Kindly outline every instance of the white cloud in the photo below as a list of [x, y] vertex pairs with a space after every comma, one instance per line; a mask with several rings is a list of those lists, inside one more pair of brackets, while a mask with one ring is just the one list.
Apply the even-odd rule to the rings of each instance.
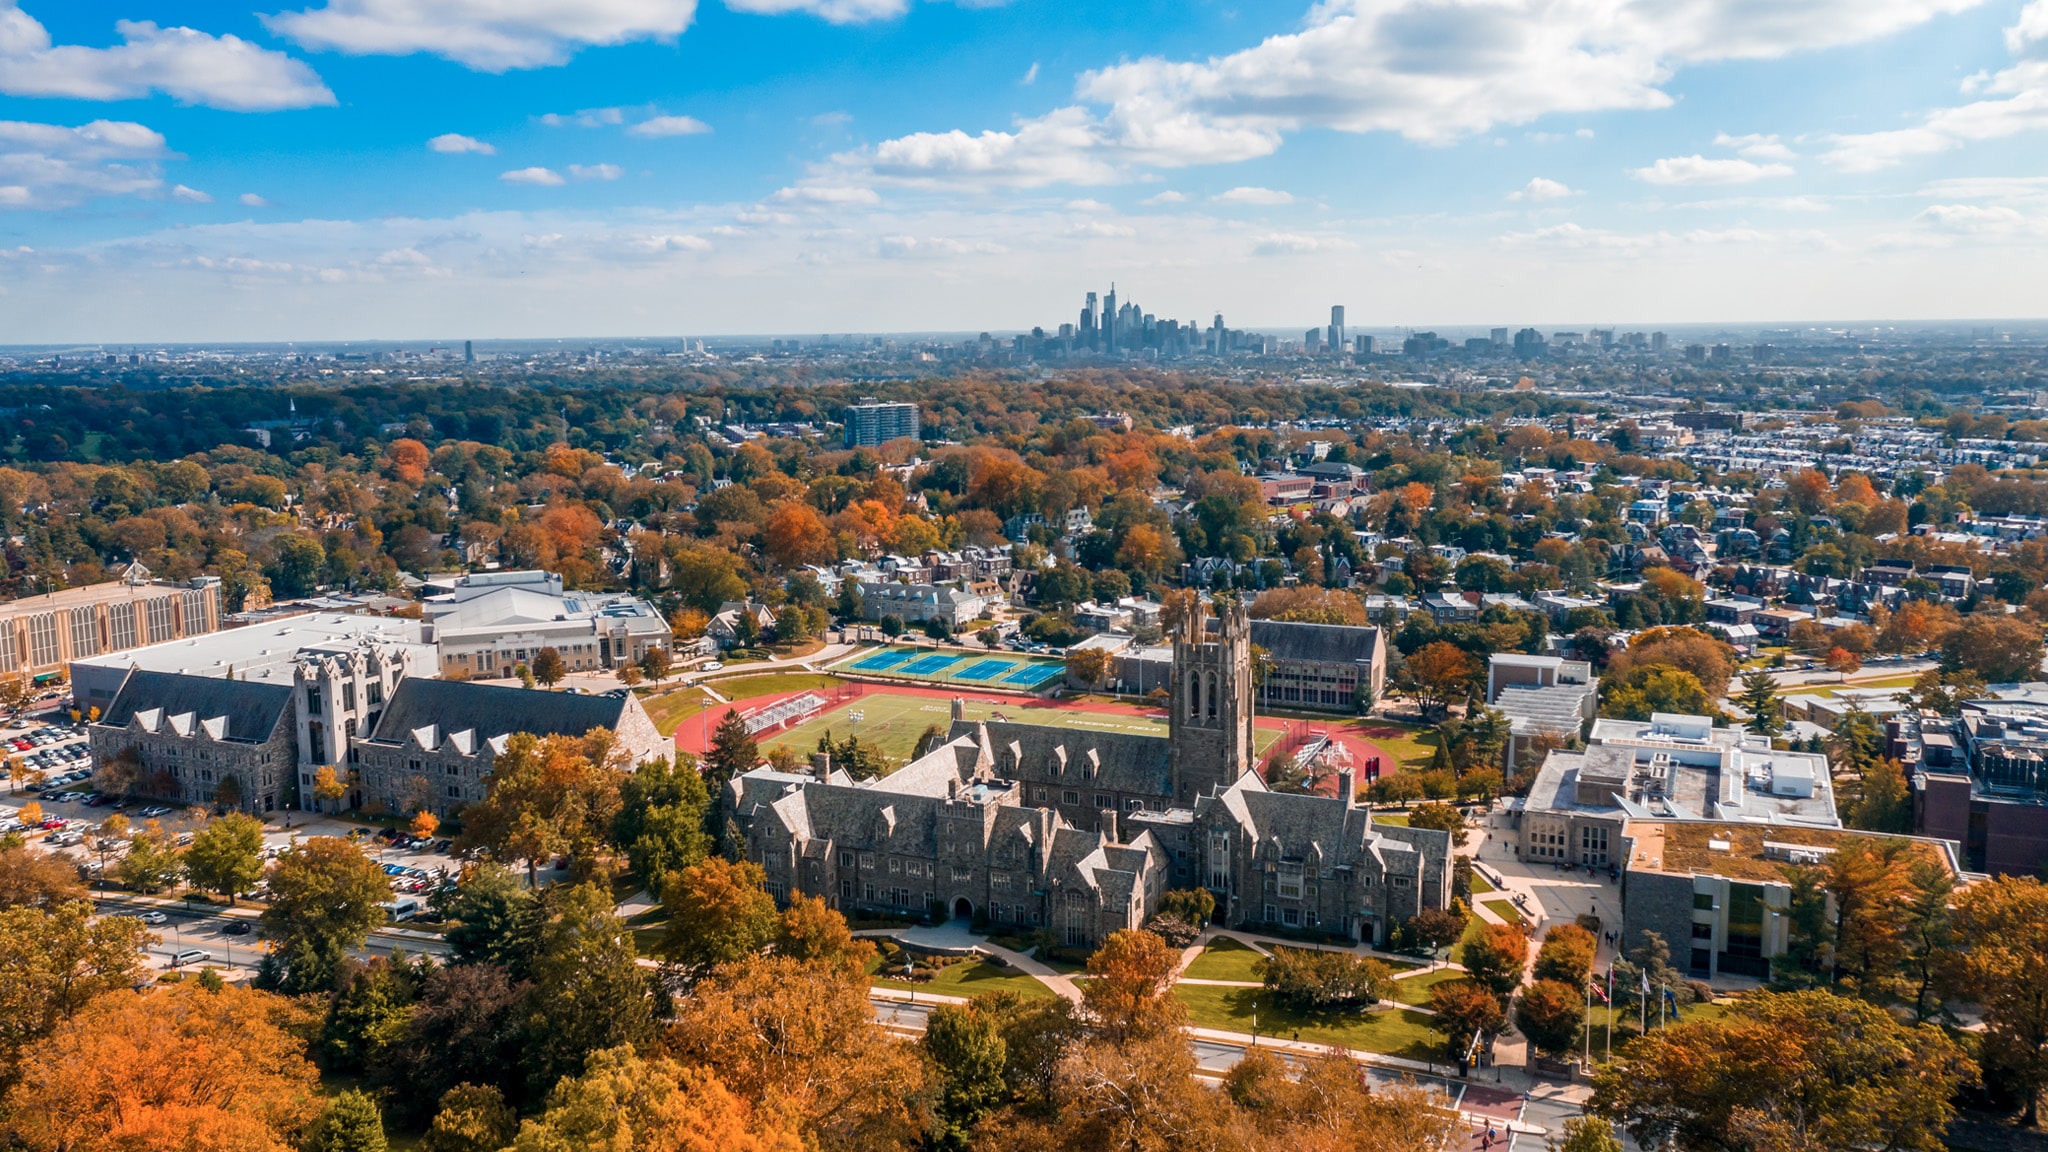
[[1349, 241], [1292, 233], [1270, 233], [1253, 238], [1252, 254], [1256, 256], [1278, 256], [1301, 255], [1350, 249], [1354, 246]]
[[509, 183], [544, 186], [560, 186], [566, 182], [561, 175], [546, 167], [528, 167], [502, 173], [500, 179]]
[[780, 189], [774, 196], [775, 200], [787, 203], [804, 203], [816, 205], [872, 205], [880, 203], [880, 197], [873, 189], [855, 186], [807, 184]]
[[833, 110], [813, 116], [810, 120], [811, 124], [822, 127], [831, 127], [842, 126], [849, 123], [854, 119], [851, 113], [841, 110]]
[[574, 164], [568, 166], [569, 175], [578, 180], [595, 180], [610, 181], [617, 180], [624, 172], [619, 166], [607, 163], [601, 163], [589, 166]]
[[1177, 204], [1185, 202], [1187, 198], [1183, 193], [1168, 189], [1142, 201], [1145, 205], [1160, 205]]
[[702, 252], [712, 250], [713, 244], [699, 236], [688, 234], [663, 234], [643, 237], [635, 243], [641, 250], [652, 253], [669, 252]]
[[1946, 179], [1932, 182], [1922, 190], [1929, 198], [1975, 200], [2029, 200], [2048, 197], [2048, 176], [2032, 177], [1970, 177]]
[[1768, 161], [1789, 161], [1796, 158], [1796, 153], [1776, 135], [1751, 134], [1736, 136], [1724, 132], [1716, 134], [1715, 146], [1734, 149], [1745, 158]]
[[242, 206], [253, 208], [264, 208], [270, 206], [270, 202], [264, 197], [255, 193], [243, 193], [237, 199]]
[[150, 196], [163, 194], [163, 183], [155, 162], [170, 156], [163, 136], [139, 123], [101, 120], [76, 127], [17, 121], [0, 121], [0, 208], [49, 208], [73, 205], [98, 196]]
[[663, 137], [707, 134], [713, 131], [711, 126], [696, 118], [684, 115], [665, 115], [654, 117], [634, 125], [628, 129], [628, 134], [645, 137]]
[[1040, 74], [1040, 63], [1035, 61], [1030, 66], [1021, 81], [1021, 85], [1028, 86], [1035, 84]]
[[548, 113], [537, 117], [540, 123], [549, 127], [574, 126], [591, 128], [618, 125], [624, 122], [626, 109], [618, 107], [606, 107], [581, 110], [570, 114]]
[[494, 155], [496, 151], [495, 147], [476, 138], [456, 133], [446, 133], [432, 138], [427, 142], [430, 149], [438, 153], [449, 154], [467, 154]]
[[1664, 185], [1705, 185], [1750, 183], [1758, 180], [1792, 175], [1793, 169], [1788, 165], [1777, 163], [1758, 163], [1747, 160], [1728, 158], [1709, 158], [1696, 154], [1691, 156], [1664, 158], [1647, 167], [1630, 170], [1633, 176], [1650, 183]]
[[764, 15], [778, 15], [792, 13], [806, 13], [836, 24], [861, 23], [898, 17], [908, 10], [908, 0], [725, 0], [726, 7], [736, 11]]
[[305, 63], [232, 35], [215, 36], [186, 27], [161, 27], [148, 21], [120, 21], [114, 26], [123, 43], [105, 48], [53, 44], [47, 29], [11, 0], [0, 0], [0, 91], [12, 95], [106, 101], [143, 98], [160, 91], [183, 103], [237, 111], [265, 111], [336, 104], [334, 95]]
[[1574, 190], [1561, 182], [1541, 177], [1534, 177], [1522, 188], [1509, 194], [1509, 200], [1522, 200], [1536, 202], [1566, 198], [1576, 194]]
[[921, 187], [1037, 187], [1057, 183], [1099, 185], [1128, 181], [1135, 166], [1175, 167], [1246, 160], [1271, 153], [1280, 145], [1278, 133], [1260, 129], [1217, 128], [1190, 118], [1162, 123], [1100, 119], [1084, 107], [1071, 106], [1016, 123], [1013, 131], [919, 133], [888, 140], [869, 151], [834, 157], [841, 166], [867, 169], [881, 179]]
[[696, 12], [697, 0], [329, 0], [324, 6], [260, 17], [271, 31], [307, 47], [356, 55], [406, 55], [429, 52], [478, 70], [493, 72], [562, 64], [579, 48], [674, 38], [690, 27]]
[[2020, 59], [2011, 67], [1995, 73], [1973, 76], [1963, 82], [1963, 94], [1994, 97], [1929, 112], [1919, 126], [1873, 133], [1839, 135], [1833, 138], [1834, 147], [1821, 158], [1828, 164], [1849, 172], [1869, 172], [1898, 165], [1910, 159], [1945, 152], [1973, 143], [2048, 128], [2048, 61], [2041, 49], [2048, 44], [2048, 0], [2033, 0], [2004, 33], [2005, 46]]
[[1275, 206], [1294, 203], [1294, 197], [1288, 192], [1252, 186], [1239, 186], [1210, 197], [1213, 201], [1226, 204], [1261, 206]]
[[177, 184], [171, 190], [171, 195], [173, 199], [188, 203], [207, 204], [213, 202], [214, 198], [209, 194], [182, 184]]
[[2048, 237], [2048, 216], [2027, 214], [2004, 205], [1939, 204], [1929, 206], [1918, 215], [1916, 221], [1935, 230], [1962, 235], [1990, 237]]

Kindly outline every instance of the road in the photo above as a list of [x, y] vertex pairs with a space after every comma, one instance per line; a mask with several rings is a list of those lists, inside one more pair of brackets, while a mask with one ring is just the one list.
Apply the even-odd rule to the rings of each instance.
[[[149, 930], [160, 937], [159, 942], [144, 949], [153, 968], [167, 969], [171, 958], [181, 950], [198, 949], [209, 952], [209, 963], [226, 966], [223, 977], [231, 980], [253, 975], [264, 950], [253, 909], [224, 909], [140, 902], [119, 894], [94, 894], [94, 904], [100, 915], [133, 914], [143, 911], [162, 912], [167, 922], [149, 925]], [[449, 950], [445, 942], [381, 930], [372, 933], [358, 956], [388, 956], [401, 949], [413, 955], [445, 956]], [[234, 924], [248, 924], [251, 930], [245, 934], [230, 934], [224, 930]]]

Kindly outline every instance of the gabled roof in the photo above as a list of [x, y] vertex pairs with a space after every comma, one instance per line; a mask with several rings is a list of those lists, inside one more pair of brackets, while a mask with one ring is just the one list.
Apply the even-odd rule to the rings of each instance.
[[955, 722], [948, 737], [976, 736], [978, 727], [987, 731], [995, 776], [1025, 782], [1161, 796], [1171, 796], [1170, 743], [1165, 737], [1121, 732], [1092, 732], [1011, 721]]
[[283, 683], [261, 683], [176, 673], [137, 670], [130, 673], [99, 723], [123, 729], [139, 717], [150, 731], [169, 730], [183, 737], [202, 730], [212, 739], [259, 743], [268, 739], [291, 707], [292, 687]]
[[1320, 663], [1368, 662], [1374, 660], [1380, 641], [1380, 633], [1376, 627], [1339, 625], [1268, 620], [1252, 620], [1251, 625], [1251, 643], [1266, 649], [1275, 660]]
[[376, 743], [401, 744], [423, 732], [422, 747], [438, 747], [442, 733], [457, 736], [473, 751], [477, 740], [488, 741], [513, 733], [582, 736], [594, 728], [617, 729], [631, 704], [625, 695], [587, 695], [536, 690], [470, 682], [409, 677], [399, 683], [368, 740]]

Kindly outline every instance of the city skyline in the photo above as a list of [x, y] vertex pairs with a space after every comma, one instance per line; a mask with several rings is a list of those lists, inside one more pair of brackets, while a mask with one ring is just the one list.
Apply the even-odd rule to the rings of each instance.
[[1236, 315], [1297, 333], [1338, 299], [1359, 327], [1485, 326], [1544, 302], [1539, 324], [1767, 323], [1778, 317], [2024, 318], [2048, 315], [2048, 284], [2026, 273], [2048, 236], [2048, 178], [2039, 170], [2037, 106], [2048, 88], [2048, 0], [1816, 0], [1760, 14], [1730, 0], [1699, 0], [1660, 16], [1636, 0], [1507, 5], [1409, 0], [1122, 6], [1082, 13], [1028, 0], [947, 4], [904, 0], [625, 0], [605, 7], [308, 0], [231, 13], [163, 0], [4, 0], [0, 19], [0, 342], [17, 343], [475, 338], [639, 332], [971, 331], [1062, 311], [1072, 283], [1143, 282], [1157, 315]]

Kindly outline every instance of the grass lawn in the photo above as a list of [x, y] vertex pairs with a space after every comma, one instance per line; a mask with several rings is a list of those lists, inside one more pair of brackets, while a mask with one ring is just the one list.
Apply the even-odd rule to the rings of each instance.
[[1409, 826], [1410, 815], [1407, 811], [1395, 812], [1384, 812], [1374, 811], [1371, 817], [1374, 823], [1384, 825], [1405, 827]]
[[1496, 891], [1492, 883], [1475, 869], [1470, 876], [1470, 890], [1476, 895]]
[[672, 690], [643, 698], [642, 703], [660, 733], [666, 737], [672, 737], [681, 723], [705, 710], [710, 704], [709, 698], [695, 687]]
[[710, 681], [709, 686], [731, 701], [744, 701], [757, 697], [836, 687], [843, 683], [838, 677], [824, 674], [803, 672], [781, 672]]
[[1409, 725], [1377, 719], [1368, 719], [1358, 723], [1352, 730], [1357, 735], [1372, 742], [1396, 758], [1401, 766], [1415, 770], [1425, 769], [1434, 753], [1438, 740], [1436, 728]]
[[1481, 906], [1494, 913], [1509, 923], [1519, 925], [1526, 923], [1526, 917], [1509, 901], [1505, 899], [1480, 901]]
[[1430, 1001], [1432, 988], [1439, 984], [1465, 979], [1465, 973], [1456, 969], [1445, 968], [1432, 972], [1395, 981], [1395, 999], [1403, 1003], [1415, 1006], [1427, 1006]]
[[[936, 725], [943, 731], [950, 725], [951, 703], [947, 698], [918, 695], [900, 695], [875, 691], [763, 741], [763, 751], [784, 745], [806, 754], [816, 749], [820, 737], [829, 730], [837, 740], [852, 735], [898, 762], [908, 759], [925, 728]], [[964, 712], [968, 720], [990, 719], [997, 714], [1012, 721], [1089, 731], [1132, 733], [1166, 737], [1167, 720], [1148, 716], [1031, 706], [1021, 698], [996, 703], [971, 695], [972, 689], [963, 688]], [[1284, 734], [1272, 729], [1254, 729], [1255, 746], [1261, 751], [1275, 742]], [[809, 679], [837, 683], [830, 677], [787, 675], [727, 682], [734, 685], [760, 680], [786, 681]], [[791, 684], [774, 690], [795, 690], [815, 685]], [[857, 711], [863, 718], [856, 724], [849, 716]]]
[[1305, 1013], [1277, 1005], [1269, 995], [1258, 989], [1181, 984], [1173, 992], [1187, 1006], [1191, 1023], [1197, 1026], [1251, 1033], [1256, 1012], [1258, 1034], [1299, 1039], [1308, 1042], [1334, 1045], [1414, 1059], [1429, 1059], [1433, 1051], [1429, 1016], [1403, 1009], [1358, 1013]]
[[1254, 969], [1263, 957], [1251, 948], [1233, 939], [1225, 937], [1215, 939], [1189, 967], [1183, 976], [1198, 979], [1230, 980], [1259, 982], [1264, 976]]
[[1485, 930], [1486, 922], [1476, 915], [1468, 915], [1465, 930], [1460, 939], [1450, 950], [1450, 959], [1461, 963], [1464, 945], [1478, 939]]
[[1852, 680], [1846, 684], [1842, 683], [1815, 685], [1804, 685], [1782, 689], [1781, 694], [1785, 696], [1800, 695], [1812, 695], [1832, 698], [1845, 689], [1858, 690], [1881, 689], [1901, 689], [1910, 688], [1918, 677], [1914, 675], [1899, 675], [1866, 680]]
[[995, 991], [1011, 991], [1025, 998], [1050, 997], [1055, 994], [1037, 979], [986, 961], [959, 963], [943, 968], [928, 982], [919, 983], [876, 977], [872, 981], [875, 985], [894, 989], [920, 991], [949, 996], [972, 997]]

